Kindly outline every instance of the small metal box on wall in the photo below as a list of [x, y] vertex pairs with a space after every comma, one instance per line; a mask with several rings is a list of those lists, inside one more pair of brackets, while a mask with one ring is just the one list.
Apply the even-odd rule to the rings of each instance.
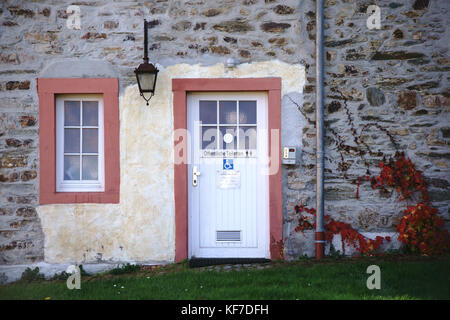
[[296, 163], [296, 147], [288, 146], [283, 148], [283, 151], [282, 164], [293, 165], [297, 164]]

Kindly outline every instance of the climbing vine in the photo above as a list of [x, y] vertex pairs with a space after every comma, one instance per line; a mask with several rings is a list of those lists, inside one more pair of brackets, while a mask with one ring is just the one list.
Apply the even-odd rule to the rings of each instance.
[[[332, 219], [329, 215], [325, 215], [325, 240], [330, 243], [333, 241], [334, 236], [339, 234], [341, 236], [342, 248], [342, 253], [345, 254], [345, 244], [354, 247], [361, 255], [374, 255], [385, 240], [390, 242], [391, 238], [389, 236], [385, 237], [378, 236], [374, 239], [370, 239], [365, 237], [351, 226], [350, 224]], [[316, 211], [314, 208], [305, 207], [301, 204], [295, 207], [295, 211], [299, 215], [298, 220], [298, 224], [295, 230], [297, 232], [303, 232], [308, 229], [315, 229], [316, 225], [315, 221]], [[307, 212], [313, 220], [313, 222], [309, 221], [311, 219], [302, 213]]]
[[[422, 172], [415, 167], [414, 163], [403, 154], [398, 151], [398, 145], [393, 136], [388, 130], [377, 123], [366, 123], [358, 133], [347, 104], [347, 98], [337, 89], [333, 89], [343, 101], [343, 108], [346, 115], [345, 119], [349, 127], [355, 145], [348, 145], [342, 138], [329, 124], [325, 123], [326, 130], [336, 139], [335, 144], [341, 160], [337, 166], [344, 178], [348, 179], [347, 172], [351, 165], [345, 161], [344, 154], [352, 154], [360, 157], [366, 168], [366, 175], [357, 177], [352, 181], [357, 185], [355, 198], [360, 199], [360, 187], [363, 182], [370, 182], [373, 189], [379, 189], [386, 193], [389, 189], [397, 191], [399, 195], [398, 201], [413, 201], [417, 204], [407, 206], [396, 228], [399, 233], [398, 239], [408, 252], [424, 254], [440, 254], [448, 251], [450, 247], [449, 233], [444, 228], [444, 221], [438, 214], [438, 209], [431, 206], [425, 179]], [[353, 246], [361, 255], [375, 255], [385, 240], [390, 242], [391, 238], [378, 236], [374, 239], [368, 239], [347, 223], [334, 220], [329, 215], [325, 215], [325, 237], [330, 244], [336, 234], [341, 236], [343, 254], [345, 251], [345, 245]], [[387, 136], [395, 150], [395, 155], [387, 160], [382, 150], [373, 151], [361, 137], [366, 130], [371, 127], [377, 128]], [[315, 229], [315, 220], [316, 210], [300, 204], [294, 207], [298, 217], [298, 223], [295, 232], [303, 232], [308, 229]], [[379, 174], [372, 176], [369, 161], [365, 158], [365, 154], [384, 158], [379, 164], [381, 170]], [[310, 124], [315, 123], [302, 112]]]
[[[432, 255], [446, 253], [450, 247], [450, 238], [448, 232], [444, 227], [445, 221], [438, 214], [438, 209], [431, 206], [425, 179], [421, 171], [417, 169], [410, 159], [406, 158], [403, 153], [396, 153], [394, 158], [380, 162], [379, 165], [381, 169], [380, 174], [372, 177], [366, 176], [365, 181], [370, 181], [373, 189], [380, 188], [392, 188], [399, 193], [399, 201], [419, 199], [417, 203], [406, 208], [400, 222], [397, 226], [398, 238], [408, 252]], [[347, 223], [333, 220], [329, 215], [325, 215], [325, 238], [330, 244], [336, 234], [341, 236], [343, 254], [345, 254], [345, 245], [353, 246], [361, 255], [375, 255], [385, 240], [390, 242], [391, 238], [378, 236], [374, 239], [368, 239]], [[315, 220], [316, 212], [315, 208], [308, 208], [301, 204], [294, 207], [298, 217], [298, 223], [295, 232], [303, 232], [309, 229], [315, 229], [316, 225]], [[358, 179], [358, 185], [355, 198], [359, 198], [359, 187], [362, 179]], [[308, 218], [304, 213], [310, 214]], [[313, 222], [309, 221], [312, 217]]]
[[431, 206], [425, 179], [421, 171], [415, 168], [415, 165], [402, 153], [396, 153], [395, 157], [387, 161], [385, 160], [379, 164], [381, 171], [379, 175], [371, 178], [372, 188], [384, 188], [387, 186], [397, 191], [399, 195], [399, 201], [408, 200], [413, 201], [417, 198], [417, 203], [406, 208], [400, 222], [397, 226], [397, 230], [399, 234], [398, 240], [405, 245], [406, 250], [413, 253], [428, 254], [441, 254], [447, 251], [450, 247], [450, 240], [448, 231], [444, 229], [445, 222], [438, 214], [438, 209]]

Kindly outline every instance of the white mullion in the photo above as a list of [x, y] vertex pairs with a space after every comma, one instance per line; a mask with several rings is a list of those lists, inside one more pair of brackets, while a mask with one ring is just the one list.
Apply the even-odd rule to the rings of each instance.
[[64, 128], [71, 129], [77, 129], [81, 128], [90, 129], [97, 129], [100, 127], [96, 126], [64, 126]]
[[71, 156], [78, 156], [81, 154], [79, 153], [72, 153], [74, 152], [70, 153], [71, 152], [65, 153], [64, 151], [64, 155]]
[[97, 134], [98, 140], [97, 155], [98, 153], [97, 160], [97, 178], [104, 188], [105, 182], [105, 167], [104, 144], [104, 100], [97, 100], [97, 123], [98, 129]]
[[[101, 136], [100, 130], [101, 129], [97, 128], [97, 181], [101, 181], [102, 179], [102, 175], [100, 163], [101, 159], [100, 152], [101, 152], [100, 147], [101, 149], [101, 140], [100, 142]], [[100, 127], [100, 120], [101, 122], [100, 115], [100, 110], [101, 106], [100, 105], [100, 101], [97, 101], [97, 126]]]
[[[64, 144], [65, 138], [65, 113], [64, 100], [62, 100], [62, 104], [61, 105], [61, 101], [59, 101], [60, 105], [57, 104], [57, 109], [62, 116], [61, 119], [62, 119], [62, 123], [60, 123], [59, 128], [63, 127], [62, 128], [62, 138], [59, 138], [63, 141], [60, 145], [62, 145], [62, 150], [58, 150], [58, 144], [56, 147], [58, 154], [62, 153], [62, 160], [60, 155], [59, 155], [60, 159], [60, 168], [56, 168], [59, 172], [62, 182], [64, 181], [64, 177], [65, 173], [64, 174], [65, 160], [65, 151], [64, 153], [65, 147], [65, 142]], [[59, 179], [56, 184], [60, 183]], [[58, 131], [57, 129], [57, 133], [58, 135]], [[57, 158], [58, 160], [58, 156], [57, 154]]]
[[239, 110], [240, 100], [237, 100], [236, 103], [237, 118], [236, 135], [236, 146], [235, 150], [238, 150], [239, 148], [239, 140], [240, 132], [239, 134], [240, 124], [240, 115]]
[[220, 148], [220, 140], [219, 142], [220, 134], [220, 123], [219, 118], [220, 120], [219, 113], [219, 100], [216, 100], [216, 129], [217, 134], [216, 139], [216, 147], [218, 151]]
[[80, 157], [79, 161], [80, 165], [80, 181], [84, 180], [82, 179], [82, 175], [83, 171], [82, 169], [82, 165], [83, 149], [82, 150], [83, 142], [83, 121], [82, 123], [83, 115], [83, 101], [81, 98], [80, 103]]
[[[240, 124], [240, 126], [258, 126], [255, 124]], [[233, 126], [233, 124], [220, 124], [219, 126], [223, 127], [228, 126]], [[208, 124], [204, 124], [206, 125], [201, 125], [204, 126], [208, 126]], [[211, 126], [210, 124], [209, 126]]]

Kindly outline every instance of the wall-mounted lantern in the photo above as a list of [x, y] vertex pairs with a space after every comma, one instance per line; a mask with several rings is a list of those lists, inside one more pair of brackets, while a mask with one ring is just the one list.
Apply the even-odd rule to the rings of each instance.
[[[148, 102], [154, 94], [155, 89], [156, 85], [157, 75], [159, 70], [152, 64], [147, 62], [149, 61], [148, 56], [148, 37], [147, 39], [148, 22], [144, 19], [144, 59], [143, 57], [144, 62], [141, 64], [134, 71], [136, 75], [137, 81], [139, 88], [140, 94], [144, 99], [147, 103], [148, 106], [149, 104]], [[147, 99], [144, 94], [150, 94]]]

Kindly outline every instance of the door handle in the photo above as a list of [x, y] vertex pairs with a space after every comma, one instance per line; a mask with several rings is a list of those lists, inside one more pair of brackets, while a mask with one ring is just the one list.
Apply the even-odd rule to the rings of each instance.
[[192, 173], [192, 182], [194, 187], [198, 185], [198, 177], [200, 174], [200, 172], [198, 171], [196, 166], [193, 166]]

